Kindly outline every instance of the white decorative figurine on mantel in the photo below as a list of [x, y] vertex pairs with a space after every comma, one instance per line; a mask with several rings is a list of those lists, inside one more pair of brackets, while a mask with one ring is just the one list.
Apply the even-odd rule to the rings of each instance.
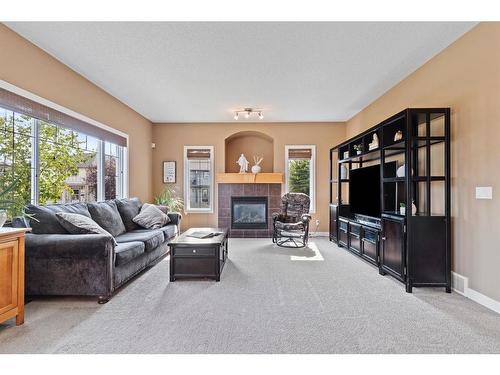
[[238, 164], [240, 166], [240, 170], [239, 173], [246, 173], [248, 169], [249, 162], [248, 161], [245, 157], [244, 154], [241, 154], [241, 155], [237, 162], [235, 163]]

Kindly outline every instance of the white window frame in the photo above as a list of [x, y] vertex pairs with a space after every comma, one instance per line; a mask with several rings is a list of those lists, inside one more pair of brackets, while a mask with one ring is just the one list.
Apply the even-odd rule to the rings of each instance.
[[[126, 138], [126, 145], [119, 148], [123, 151], [118, 154], [120, 171], [121, 185], [120, 193], [117, 188], [117, 198], [127, 198], [129, 193], [129, 173], [128, 169], [129, 163], [129, 155], [128, 151], [129, 143], [129, 135], [125, 133], [88, 117], [30, 92], [5, 81], [0, 79], [0, 88], [2, 88], [68, 115], [81, 120], [95, 126]], [[32, 148], [32, 163], [31, 200], [32, 204], [38, 204], [39, 202], [39, 138], [38, 130], [39, 120], [35, 118], [35, 120], [32, 126], [32, 135], [34, 140], [34, 144]], [[99, 140], [99, 146], [97, 152], [97, 161], [98, 165], [97, 172], [97, 195], [96, 200], [100, 201], [104, 200], [104, 158], [104, 141]]]
[[[184, 174], [184, 212], [189, 213], [214, 213], [214, 202], [215, 198], [214, 193], [214, 184], [215, 180], [214, 177], [215, 173], [214, 158], [214, 146], [186, 146], [185, 144], [183, 154], [183, 160], [184, 166], [183, 170]], [[188, 149], [206, 149], [210, 150], [210, 169], [211, 173], [210, 180], [211, 184], [210, 189], [210, 206], [207, 208], [190, 208], [190, 200], [189, 165], [187, 155]]]
[[288, 180], [289, 182], [289, 150], [298, 149], [302, 149], [307, 148], [311, 149], [310, 174], [310, 213], [316, 213], [316, 145], [285, 145], [285, 192], [288, 193], [289, 191]]

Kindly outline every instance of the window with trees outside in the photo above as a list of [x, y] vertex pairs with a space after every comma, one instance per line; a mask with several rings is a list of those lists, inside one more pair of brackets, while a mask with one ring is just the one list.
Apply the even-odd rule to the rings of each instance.
[[184, 194], [185, 208], [186, 212], [203, 212], [201, 213], [213, 212], [213, 183], [214, 179], [213, 172], [213, 146], [184, 146]]
[[0, 192], [7, 193], [2, 199], [10, 202], [7, 212], [18, 213], [27, 203], [44, 204], [78, 202], [90, 202], [98, 200], [115, 198], [123, 196], [123, 161], [125, 148], [63, 127], [0, 107]]
[[311, 214], [315, 212], [315, 169], [316, 147], [315, 145], [287, 145], [285, 148], [285, 188], [286, 192], [303, 193], [309, 195], [311, 204], [310, 209]]

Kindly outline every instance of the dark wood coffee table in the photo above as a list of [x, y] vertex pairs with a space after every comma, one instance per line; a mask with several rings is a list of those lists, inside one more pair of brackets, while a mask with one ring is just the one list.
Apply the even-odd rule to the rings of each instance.
[[[180, 278], [210, 278], [219, 281], [221, 273], [228, 255], [228, 230], [219, 228], [191, 228], [174, 239], [169, 243], [170, 251], [170, 281], [172, 282]], [[195, 238], [188, 235], [200, 231], [223, 232], [218, 236], [202, 239]]]

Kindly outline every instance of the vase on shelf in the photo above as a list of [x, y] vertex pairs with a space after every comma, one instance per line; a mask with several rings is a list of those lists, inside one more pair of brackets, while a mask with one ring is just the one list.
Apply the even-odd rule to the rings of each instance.
[[261, 172], [261, 168], [262, 169], [260, 165], [255, 165], [253, 166], [252, 166], [251, 170], [253, 174], [257, 174]]
[[[405, 177], [405, 164], [402, 165], [397, 169], [396, 174], [397, 177]], [[413, 170], [412, 168], [411, 174], [413, 175]]]
[[400, 206], [400, 215], [406, 215], [406, 207], [404, 206]]

